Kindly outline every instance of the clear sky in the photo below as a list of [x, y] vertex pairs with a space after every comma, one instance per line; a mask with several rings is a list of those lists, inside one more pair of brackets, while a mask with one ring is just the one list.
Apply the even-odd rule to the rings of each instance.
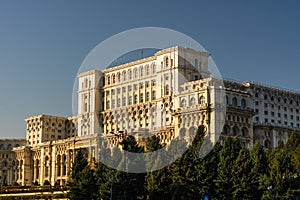
[[100, 42], [113, 35], [132, 28], [152, 26], [168, 28], [179, 31], [195, 39], [210, 52], [223, 76], [229, 78], [240, 81], [246, 81], [250, 80], [271, 85], [300, 91], [300, 11], [300, 1], [235, 1], [193, 0], [181, 1], [154, 0], [150, 1], [140, 0], [101, 1], [53, 0], [30, 0], [24, 1], [0, 0], [0, 117], [0, 138], [25, 138], [25, 118], [33, 115], [44, 114], [67, 116], [72, 116], [72, 90], [77, 71], [86, 55]]

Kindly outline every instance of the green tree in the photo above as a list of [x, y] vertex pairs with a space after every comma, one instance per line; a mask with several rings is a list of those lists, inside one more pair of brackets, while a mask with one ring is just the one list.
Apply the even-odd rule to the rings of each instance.
[[236, 200], [243, 199], [258, 199], [257, 194], [253, 193], [253, 189], [255, 185], [253, 183], [251, 174], [252, 164], [250, 157], [250, 153], [248, 149], [243, 147], [240, 151], [238, 156], [233, 166], [232, 165], [233, 186], [233, 199], [238, 199]]
[[216, 180], [215, 179], [217, 189], [216, 193], [218, 194], [218, 199], [232, 199], [233, 197], [232, 195], [234, 190], [233, 185], [232, 168], [241, 148], [239, 140], [236, 138], [227, 137], [229, 138], [226, 138], [222, 147], [222, 148], [219, 153], [219, 162], [217, 172], [218, 170], [218, 176]]
[[266, 154], [262, 145], [258, 142], [256, 142], [253, 147], [250, 151], [250, 155], [253, 166], [249, 175], [250, 176], [252, 177], [252, 182], [253, 186], [252, 189], [252, 193], [256, 195], [257, 198], [261, 198], [265, 189], [266, 191], [269, 184], [265, 185], [267, 186], [261, 185], [261, 180], [263, 180], [263, 176], [267, 177], [268, 161]]
[[79, 151], [76, 155], [73, 165], [71, 175], [71, 180], [68, 184], [70, 188], [70, 190], [68, 194], [68, 198], [72, 200], [79, 200], [86, 199], [88, 200], [97, 199], [97, 193], [96, 180], [94, 175], [94, 171], [89, 167], [88, 162], [81, 150], [79, 150]]
[[[146, 153], [148, 153], [152, 152], [152, 154], [146, 154], [146, 160], [148, 164], [147, 169], [151, 170], [147, 173], [145, 180], [145, 187], [149, 196], [150, 199], [167, 199], [170, 191], [169, 190], [169, 186], [171, 182], [170, 174], [167, 169], [166, 167], [161, 169], [160, 169], [163, 164], [163, 163], [167, 162], [167, 160], [163, 160], [161, 159], [166, 159], [166, 154], [165, 149], [162, 149], [162, 145], [160, 144], [160, 140], [158, 136], [153, 136], [147, 141], [146, 148]], [[153, 153], [156, 152], [161, 149], [162, 150], [158, 153]]]

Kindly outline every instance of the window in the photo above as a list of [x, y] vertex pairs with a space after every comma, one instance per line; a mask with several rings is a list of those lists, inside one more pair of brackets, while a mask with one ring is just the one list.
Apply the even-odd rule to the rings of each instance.
[[137, 102], [137, 95], [135, 93], [134, 98], [134, 104], [138, 103]]
[[202, 96], [200, 98], [200, 104], [205, 104], [205, 98], [206, 97]]
[[143, 66], [141, 66], [140, 69], [140, 77], [143, 77], [144, 73], [143, 72]]
[[138, 78], [138, 71], [135, 67], [134, 70], [134, 78]]
[[238, 98], [234, 97], [232, 99], [232, 104], [233, 106], [237, 106], [237, 99]]
[[132, 71], [130, 69], [128, 72], [129, 75], [128, 76], [129, 80], [133, 79], [132, 78]]
[[196, 105], [196, 101], [194, 97], [193, 96], [190, 100], [190, 106], [192, 106]]
[[268, 111], [264, 111], [264, 114], [267, 115], [268, 115]]
[[156, 99], [156, 94], [155, 90], [153, 91], [152, 92], [152, 100]]
[[268, 104], [266, 103], [264, 103], [264, 107], [267, 108], [268, 106]]
[[143, 93], [140, 93], [140, 103], [144, 102], [143, 101]]
[[115, 74], [113, 74], [112, 77], [112, 83], [114, 84], [116, 80], [115, 81], [116, 77], [115, 79]]
[[165, 67], [168, 67], [169, 65], [169, 60], [168, 56], [165, 60]]
[[150, 92], [146, 92], [146, 95], [145, 100], [148, 101], [149, 101], [150, 94], [148, 93]]
[[156, 84], [155, 80], [152, 80], [152, 86], [155, 86]]
[[121, 101], [119, 97], [117, 100], [117, 107], [120, 107]]
[[107, 76], [107, 85], [110, 85], [110, 76]]
[[241, 107], [244, 108], [246, 107], [246, 101], [247, 100], [243, 99], [241, 101]]
[[150, 69], [149, 65], [146, 65], [146, 75], [149, 75], [150, 73]]
[[110, 101], [108, 101], [110, 100], [106, 101], [106, 109], [110, 109]]
[[156, 67], [153, 63], [152, 68], [152, 73], [155, 73], [156, 71]]
[[113, 98], [111, 107], [114, 108], [115, 108], [115, 98], [114, 100]]
[[281, 117], [281, 113], [278, 113], [278, 117]]
[[259, 102], [257, 101], [255, 101], [255, 105], [259, 105]]
[[181, 101], [181, 107], [186, 107], [186, 101], [187, 100], [183, 99]]
[[165, 95], [169, 95], [169, 85], [166, 85], [166, 88]]
[[121, 76], [119, 72], [117, 75], [117, 82], [120, 82], [121, 80]]
[[281, 98], [280, 97], [276, 100], [279, 102], [281, 102]]
[[129, 96], [128, 99], [128, 105], [131, 105], [132, 103], [132, 96]]
[[127, 79], [127, 75], [125, 70], [123, 73], [123, 80], [126, 81]]
[[273, 112], [271, 112], [271, 116], [273, 116], [274, 118], [275, 113]]

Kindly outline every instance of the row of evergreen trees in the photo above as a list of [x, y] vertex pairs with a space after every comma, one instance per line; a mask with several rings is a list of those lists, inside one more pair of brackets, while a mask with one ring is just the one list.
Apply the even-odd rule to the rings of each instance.
[[[212, 150], [203, 158], [199, 157], [199, 152], [203, 142], [204, 134], [203, 129], [199, 128], [194, 140], [185, 153], [173, 163], [159, 170], [146, 173], [128, 173], [109, 168], [100, 162], [96, 164], [96, 167], [90, 167], [86, 158], [81, 151], [77, 154], [72, 170], [70, 186], [69, 198], [73, 200], [80, 199], [196, 199], [203, 199], [205, 195], [212, 199], [295, 199], [300, 196], [300, 135], [294, 132], [285, 145], [280, 141], [278, 147], [272, 150], [266, 150], [257, 142], [252, 149], [248, 149], [242, 146], [238, 138], [234, 138], [228, 137], [222, 144], [217, 143]], [[133, 136], [129, 136], [122, 144], [124, 150], [135, 152], [143, 152], [143, 148], [139, 147]], [[162, 148], [157, 137], [153, 136], [147, 143], [146, 152], [151, 152]], [[181, 140], [174, 139], [166, 152], [166, 154], [184, 147], [185, 143]], [[119, 162], [122, 166], [124, 163], [121, 158], [116, 158], [115, 162]], [[108, 149], [104, 149], [105, 153], [111, 153]], [[112, 151], [119, 151], [117, 147]]]

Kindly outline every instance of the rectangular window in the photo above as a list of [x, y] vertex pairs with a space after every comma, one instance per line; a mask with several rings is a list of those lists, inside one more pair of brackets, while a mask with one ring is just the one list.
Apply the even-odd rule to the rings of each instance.
[[264, 111], [264, 114], [267, 115], [268, 115], [268, 111]]
[[132, 103], [132, 96], [129, 96], [128, 99], [128, 105], [131, 105]]

